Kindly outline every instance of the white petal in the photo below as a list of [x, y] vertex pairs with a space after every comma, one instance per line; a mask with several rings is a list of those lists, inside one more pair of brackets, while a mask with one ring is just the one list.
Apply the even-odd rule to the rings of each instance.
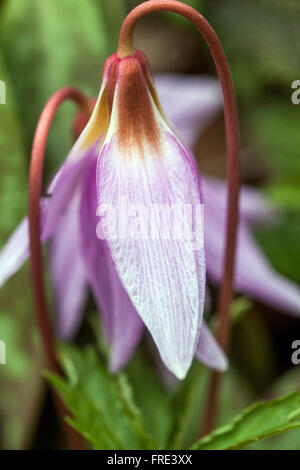
[[221, 371], [225, 371], [228, 367], [228, 360], [213, 336], [210, 331], [205, 322], [203, 322], [201, 328], [198, 344], [196, 352], [196, 357], [202, 362], [209, 367]]
[[0, 253], [0, 287], [18, 270], [29, 257], [29, 242], [28, 221], [25, 217], [21, 223], [11, 236], [3, 248]]

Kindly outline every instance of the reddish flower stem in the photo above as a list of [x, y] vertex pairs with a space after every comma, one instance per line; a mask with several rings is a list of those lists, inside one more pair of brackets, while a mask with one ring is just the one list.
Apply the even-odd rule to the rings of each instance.
[[[175, 0], [149, 0], [133, 9], [123, 22], [120, 34], [118, 55], [121, 59], [134, 54], [132, 39], [134, 29], [138, 21], [146, 15], [158, 11], [169, 11], [181, 15], [190, 21], [202, 35], [208, 46], [214, 61], [220, 81], [223, 97], [226, 137], [227, 163], [227, 178], [228, 186], [226, 242], [224, 257], [223, 277], [219, 293], [217, 316], [218, 320], [216, 336], [222, 348], [226, 350], [228, 346], [231, 326], [230, 317], [230, 306], [232, 301], [235, 254], [238, 220], [239, 181], [240, 167], [239, 157], [240, 139], [238, 113], [234, 89], [229, 66], [222, 46], [215, 31], [204, 17], [194, 9], [187, 5]], [[207, 399], [206, 412], [203, 428], [200, 432], [205, 434], [215, 427], [217, 415], [221, 378], [219, 373], [213, 372]]]
[[[40, 203], [42, 192], [42, 180], [45, 151], [49, 130], [56, 112], [59, 107], [65, 100], [70, 99], [74, 101], [79, 106], [86, 111], [88, 110], [88, 103], [86, 98], [76, 88], [63, 88], [52, 95], [46, 104], [40, 116], [36, 129], [33, 142], [31, 157], [29, 180], [29, 194], [28, 209], [31, 258], [30, 256], [32, 286], [38, 325], [43, 346], [45, 351], [47, 363], [50, 370], [58, 374], [62, 374], [61, 370], [56, 358], [53, 329], [49, 313], [46, 299], [41, 241], [40, 237], [41, 233], [40, 218]], [[69, 414], [63, 403], [55, 393], [54, 395], [54, 401], [58, 414], [61, 419], [69, 446], [73, 449], [83, 448], [81, 439], [77, 433], [65, 422], [64, 416]]]

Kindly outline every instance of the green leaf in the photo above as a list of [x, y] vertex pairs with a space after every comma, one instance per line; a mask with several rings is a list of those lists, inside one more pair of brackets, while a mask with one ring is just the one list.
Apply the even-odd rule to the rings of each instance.
[[173, 429], [175, 421], [172, 406], [172, 394], [167, 392], [163, 387], [156, 372], [146, 360], [142, 352], [137, 352], [126, 371], [128, 375], [133, 392], [133, 395], [136, 402], [143, 414], [145, 425], [149, 434], [153, 435], [159, 449], [163, 449], [167, 448], [171, 432]]
[[203, 409], [205, 401], [205, 390], [207, 389], [209, 374], [208, 369], [204, 368], [202, 364], [195, 359], [185, 381], [181, 384], [173, 401], [173, 405], [176, 418], [176, 422], [175, 431], [171, 443], [171, 449], [183, 449], [188, 448], [190, 444], [195, 438], [199, 425], [199, 420], [203, 414]]
[[248, 444], [257, 441], [282, 433], [295, 428], [300, 427], [300, 420], [296, 421], [300, 416], [300, 391], [286, 396], [266, 402], [259, 402], [246, 409], [234, 418], [231, 422], [196, 442], [191, 448], [195, 450], [213, 450], [211, 449], [221, 450], [236, 449], [244, 447]]
[[133, 399], [133, 393], [125, 376], [114, 377], [109, 374], [94, 349], [90, 347], [82, 351], [72, 346], [63, 345], [61, 354], [62, 362], [67, 376], [66, 380], [50, 372], [46, 372], [46, 376], [61, 396], [72, 415], [68, 420], [70, 424], [99, 450], [149, 449], [154, 448], [154, 444], [144, 427], [143, 418]]
[[[300, 450], [300, 429], [297, 428], [286, 433], [278, 435], [266, 440], [251, 444], [246, 448], [251, 450], [255, 449], [260, 450]], [[292, 368], [277, 380], [268, 392], [268, 396], [273, 397], [278, 397], [289, 393], [293, 393], [294, 391], [299, 389], [299, 369], [297, 366]]]
[[[210, 383], [211, 371], [195, 360], [186, 379], [181, 385], [174, 402], [174, 413], [177, 418], [174, 435], [171, 444], [171, 449], [186, 449], [190, 447], [201, 427], [205, 412], [205, 408], [207, 401], [207, 395], [208, 387]], [[234, 367], [230, 367], [229, 371], [222, 377], [222, 393], [220, 398], [219, 411], [219, 425], [225, 423], [237, 414], [243, 408], [250, 405], [255, 399], [254, 393], [249, 389], [248, 384], [240, 373]]]

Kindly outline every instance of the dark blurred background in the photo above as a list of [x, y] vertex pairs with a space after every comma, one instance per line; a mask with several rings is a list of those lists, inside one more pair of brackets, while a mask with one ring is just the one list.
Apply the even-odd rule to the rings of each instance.
[[[256, 231], [255, 235], [260, 245], [276, 269], [288, 278], [300, 284], [300, 132], [300, 105], [292, 105], [292, 81], [300, 79], [300, 2], [296, 0], [190, 0], [186, 2], [200, 11], [211, 23], [219, 35], [229, 61], [237, 94], [241, 121], [242, 147], [242, 181], [260, 188], [266, 197], [282, 212], [273, 225]], [[44, 103], [55, 90], [66, 85], [78, 86], [90, 96], [96, 96], [100, 86], [102, 65], [107, 56], [116, 51], [119, 27], [127, 11], [141, 2], [117, 0], [1, 0], [0, 7], [0, 79], [5, 81], [7, 89], [6, 104], [0, 106], [0, 243], [1, 246], [27, 210], [27, 177], [30, 151], [35, 125]], [[5, 448], [38, 448], [63, 446], [46, 387], [40, 375], [43, 358], [34, 322], [27, 265], [0, 291], [0, 339], [6, 340], [8, 361], [6, 366], [0, 366], [0, 447]], [[300, 388], [300, 368], [291, 368], [290, 345], [299, 331], [299, 321], [252, 302], [246, 305], [247, 315], [242, 315], [234, 328], [232, 358], [235, 368], [228, 378], [224, 400], [224, 417], [232, 414], [253, 399]], [[206, 45], [197, 32], [187, 21], [172, 14], [160, 13], [140, 21], [135, 34], [135, 46], [147, 54], [154, 72], [171, 72], [217, 76]], [[224, 178], [225, 150], [223, 117], [221, 112], [199, 138], [195, 151], [202, 172]], [[47, 152], [46, 177], [50, 176], [63, 159], [72, 143], [71, 125], [75, 109], [67, 103], [59, 112], [52, 129]], [[288, 438], [284, 436], [267, 445], [277, 448], [300, 448], [299, 431], [293, 431]]]

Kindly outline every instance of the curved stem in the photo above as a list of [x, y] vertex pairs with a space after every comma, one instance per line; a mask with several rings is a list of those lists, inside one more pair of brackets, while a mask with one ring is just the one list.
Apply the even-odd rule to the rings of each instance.
[[[222, 46], [215, 31], [204, 17], [198, 12], [189, 6], [176, 0], [149, 0], [135, 8], [125, 19], [120, 32], [118, 55], [121, 59], [135, 54], [132, 42], [133, 32], [137, 22], [147, 14], [158, 11], [170, 11], [185, 17], [196, 27], [206, 41], [214, 61], [217, 71], [223, 95], [224, 112], [226, 133], [227, 168], [228, 195], [227, 200], [227, 217], [226, 240], [224, 259], [223, 278], [219, 293], [218, 306], [218, 313], [217, 338], [222, 348], [226, 350], [228, 345], [230, 333], [230, 306], [232, 298], [236, 240], [238, 223], [239, 176], [240, 172], [239, 154], [240, 140], [238, 113], [234, 89], [229, 66]], [[220, 384], [220, 375], [214, 371], [208, 395], [207, 411], [204, 424], [204, 433], [209, 432], [215, 425]]]
[[[52, 121], [58, 108], [65, 100], [70, 99], [74, 101], [82, 108], [86, 111], [88, 110], [88, 103], [84, 95], [74, 88], [64, 88], [53, 94], [46, 104], [40, 116], [36, 129], [33, 142], [31, 157], [29, 179], [29, 193], [28, 210], [29, 224], [30, 246], [31, 258], [30, 256], [32, 287], [37, 316], [38, 325], [48, 365], [51, 371], [60, 374], [61, 370], [57, 362], [54, 344], [54, 336], [46, 299], [44, 276], [42, 252], [40, 236], [41, 232], [40, 221], [40, 203], [42, 191], [42, 184], [43, 168], [45, 151], [48, 135]], [[78, 448], [79, 444], [78, 438], [74, 431], [66, 424], [62, 418], [65, 425], [68, 440], [71, 447]], [[55, 402], [58, 413], [61, 417], [67, 410], [55, 394]]]

